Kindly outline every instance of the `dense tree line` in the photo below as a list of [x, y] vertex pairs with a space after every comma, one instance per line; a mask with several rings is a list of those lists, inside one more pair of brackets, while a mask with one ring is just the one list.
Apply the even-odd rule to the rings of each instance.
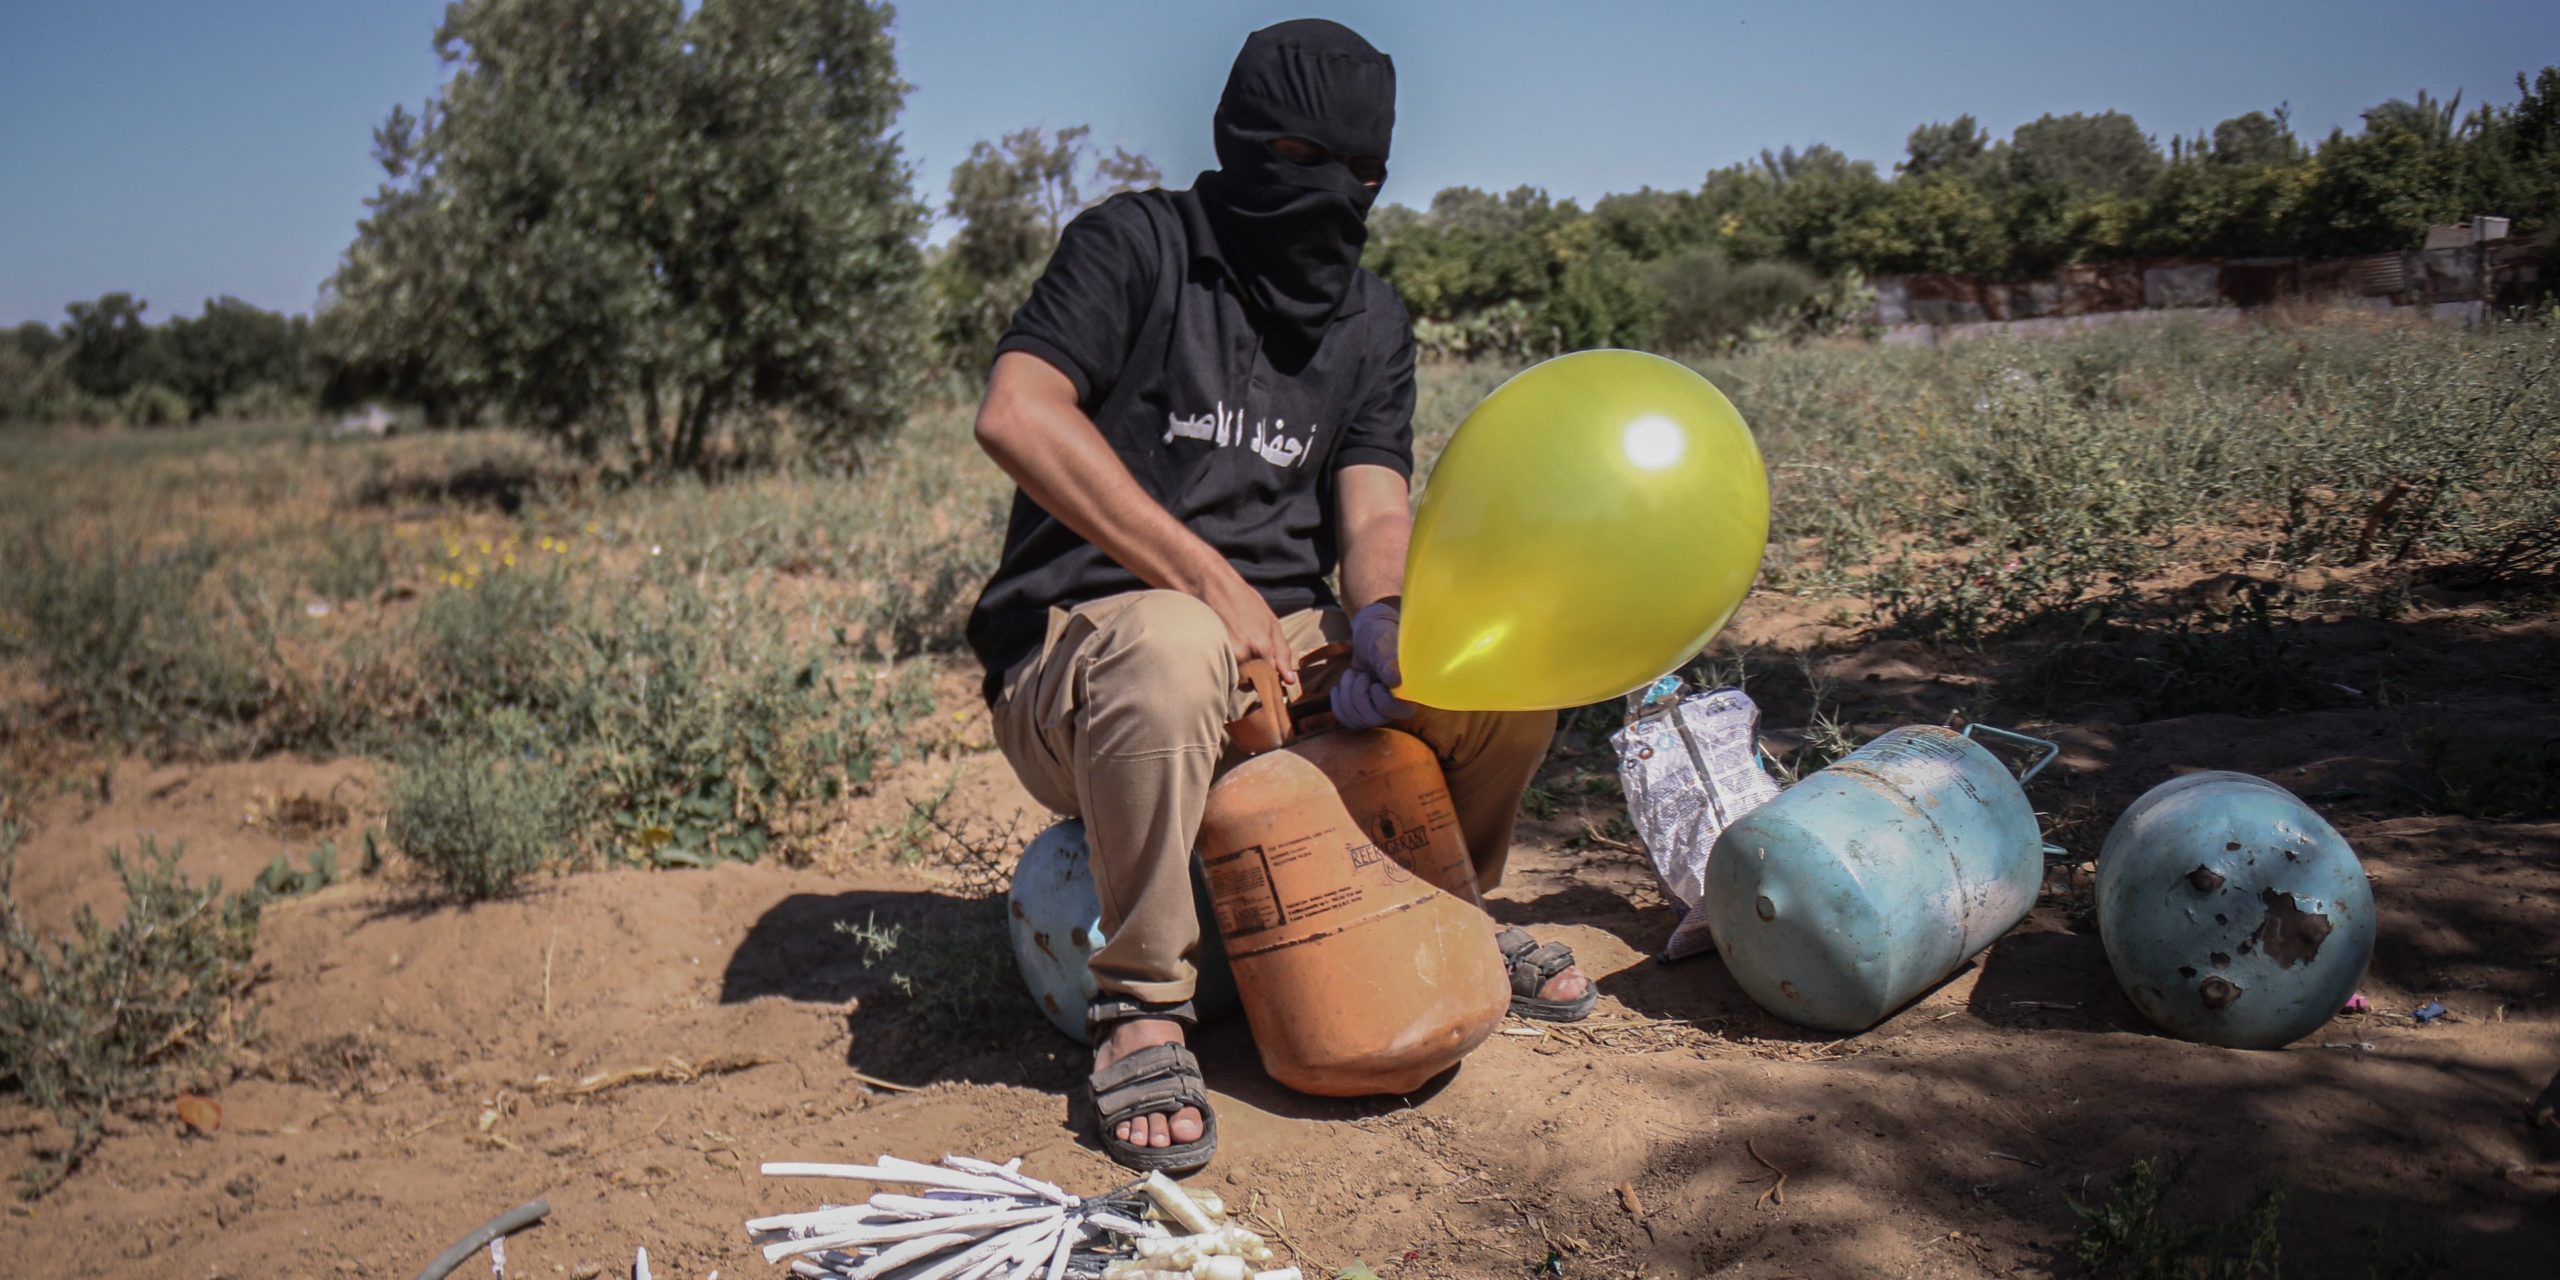
[[93, 300], [68, 304], [66, 322], [56, 327], [30, 320], [0, 336], [0, 421], [46, 421], [167, 425], [215, 417], [271, 417], [308, 409], [318, 382], [309, 320], [267, 311], [229, 296], [208, 300], [197, 317], [180, 316], [157, 326], [144, 322], [148, 302], [114, 291]]
[[[774, 448], [785, 435], [839, 450], [888, 425], [935, 379], [975, 377], [1069, 218], [1096, 200], [1161, 180], [1146, 156], [1094, 147], [1085, 128], [1025, 129], [979, 145], [954, 169], [940, 211], [957, 229], [936, 247], [892, 127], [903, 100], [884, 5], [852, 0], [571, 0], [458, 0], [436, 35], [446, 82], [418, 113], [396, 107], [373, 138], [384, 179], [312, 318], [280, 316], [224, 297], [196, 316], [148, 326], [142, 301], [116, 292], [0, 336], [0, 419], [171, 422], [380, 398], [421, 406], [435, 422], [504, 420], [649, 470], [707, 466], [719, 428], [734, 426], [728, 456]], [[2048, 115], [1994, 139], [1970, 116], [1914, 128], [1890, 173], [1819, 144], [1708, 172], [1696, 190], [1610, 194], [1587, 208], [1536, 190], [1443, 189], [1420, 210], [1390, 203], [1374, 213], [1365, 261], [1403, 293], [1428, 352], [1518, 358], [1604, 344], [1690, 351], [1846, 322], [1865, 307], [1864, 278], [1916, 271], [2039, 277], [2066, 263], [2177, 255], [2332, 257], [2417, 246], [2427, 226], [2492, 212], [2526, 235], [2560, 226], [2560, 68], [2544, 67], [2511, 106], [2391, 100], [2313, 145], [2295, 138], [2283, 109], [2242, 115], [2164, 147], [2125, 114]]]
[[2334, 257], [2417, 247], [2427, 227], [2484, 213], [2511, 216], [2518, 235], [2560, 227], [2560, 67], [2517, 78], [2521, 97], [2513, 107], [2395, 99], [2364, 113], [2361, 128], [2306, 145], [2293, 135], [2284, 111], [2248, 113], [2162, 147], [2125, 114], [2047, 115], [1994, 140], [1969, 116], [1916, 128], [1890, 176], [1824, 145], [1762, 153], [1756, 161], [1711, 171], [1695, 191], [1646, 191], [1603, 197], [1587, 211], [1528, 187], [1500, 197], [1464, 187], [1440, 192], [1424, 212], [1387, 208], [1374, 221], [1368, 262], [1401, 290], [1434, 347], [1521, 355], [1599, 345], [1701, 346], [1759, 327], [1817, 322], [1853, 299], [1855, 277], [1922, 272], [1982, 273], [2012, 279], [2039, 277], [2066, 263], [2182, 255]]

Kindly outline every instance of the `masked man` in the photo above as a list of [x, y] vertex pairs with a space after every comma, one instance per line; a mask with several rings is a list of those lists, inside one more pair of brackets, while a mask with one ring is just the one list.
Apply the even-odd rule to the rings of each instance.
[[[1217, 1140], [1209, 1093], [1185, 1041], [1200, 941], [1188, 868], [1210, 783], [1232, 754], [1223, 726], [1246, 711], [1239, 664], [1265, 658], [1293, 685], [1331, 694], [1336, 717], [1352, 729], [1392, 723], [1428, 742], [1440, 759], [1481, 886], [1499, 883], [1520, 798], [1554, 733], [1553, 713], [1455, 713], [1396, 700], [1398, 600], [1408, 537], [1414, 375], [1410, 319], [1391, 287], [1358, 266], [1367, 215], [1385, 175], [1395, 100], [1392, 61], [1342, 25], [1305, 19], [1254, 32], [1235, 61], [1213, 122], [1219, 166], [1186, 191], [1120, 195], [1077, 217], [999, 346], [975, 438], [1018, 486], [1000, 564], [968, 621], [1002, 751], [1034, 798], [1085, 821], [1106, 944], [1093, 955], [1094, 1104], [1104, 1150], [1129, 1167], [1187, 1169], [1207, 1163]], [[1508, 928], [1497, 935], [1512, 972], [1515, 1012], [1565, 1021], [1585, 1015], [1597, 997], [1565, 948]], [[1351, 659], [1300, 672], [1303, 654], [1346, 640]]]

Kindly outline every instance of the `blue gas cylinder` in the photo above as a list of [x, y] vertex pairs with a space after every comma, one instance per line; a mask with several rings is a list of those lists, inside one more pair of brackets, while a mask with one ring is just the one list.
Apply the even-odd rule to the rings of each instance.
[[[1081, 820], [1067, 819], [1045, 830], [1026, 848], [1009, 889], [1008, 922], [1013, 951], [1025, 983], [1044, 1016], [1062, 1032], [1080, 1043], [1091, 1043], [1084, 1013], [1098, 991], [1089, 967], [1091, 955], [1105, 943], [1099, 924], [1099, 904]], [[1241, 1005], [1195, 858], [1192, 873], [1202, 941], [1195, 962], [1199, 974], [1194, 1005], [1203, 1021], [1232, 1013]]]
[[[1794, 1023], [1829, 1031], [1862, 1031], [1943, 978], [2019, 922], [2033, 906], [2042, 878], [2042, 836], [2020, 777], [1970, 736], [1930, 725], [1891, 730], [1749, 813], [1721, 834], [1709, 858], [1703, 902], [1716, 945], [1733, 977], [1762, 1007]], [[2043, 748], [2028, 778], [2052, 758], [2053, 744], [1975, 725], [1975, 729]]]
[[2182, 1038], [2234, 1048], [2279, 1048], [2326, 1024], [2355, 993], [2371, 957], [2377, 931], [2371, 887], [2353, 850], [2332, 826], [2285, 788], [2252, 775], [2216, 771], [2184, 775], [2145, 792], [2115, 823], [2102, 846], [2096, 870], [2097, 922], [2111, 966], [2126, 995], [2153, 1023]]

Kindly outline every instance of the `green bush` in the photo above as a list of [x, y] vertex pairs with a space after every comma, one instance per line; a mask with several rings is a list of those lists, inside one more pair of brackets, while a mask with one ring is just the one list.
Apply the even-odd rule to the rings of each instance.
[[186, 424], [192, 416], [190, 407], [185, 397], [176, 391], [158, 383], [148, 383], [134, 388], [123, 396], [118, 405], [118, 416], [124, 424], [132, 426], [169, 426]]
[[2334, 706], [2349, 696], [2340, 686], [2321, 678], [2302, 640], [2289, 603], [2277, 589], [2251, 582], [2234, 592], [2229, 602], [2211, 605], [2197, 615], [2143, 626], [2118, 639], [2081, 639], [2036, 646], [1997, 688], [1999, 701], [2037, 714], [2060, 715], [2092, 703], [2122, 700], [2143, 720], [2212, 712], [2257, 717]]
[[494, 573], [470, 587], [436, 591], [417, 613], [416, 636], [421, 692], [440, 715], [466, 723], [504, 706], [542, 711], [558, 703], [566, 629], [575, 611], [564, 566], [548, 562], [537, 567]]
[[1661, 297], [1660, 338], [1669, 349], [1694, 351], [1726, 348], [1754, 331], [1783, 331], [1796, 324], [1823, 289], [1821, 278], [1812, 271], [1789, 261], [1767, 261], [1735, 266], [1718, 249], [1699, 247], [1682, 250], [1648, 265], [1647, 281]]
[[31, 1194], [56, 1186], [97, 1145], [109, 1114], [126, 1103], [222, 1068], [243, 1031], [239, 1003], [250, 983], [259, 896], [223, 897], [218, 880], [196, 888], [178, 868], [179, 848], [161, 849], [146, 835], [134, 860], [112, 847], [106, 855], [126, 895], [123, 917], [110, 927], [84, 908], [68, 940], [47, 942], [25, 920], [9, 887], [17, 829], [0, 826], [0, 1081], [51, 1112], [70, 1134], [64, 1150], [26, 1175]]
[[2414, 740], [2421, 762], [2448, 810], [2468, 817], [2489, 820], [2528, 821], [2560, 816], [2560, 737], [2525, 746], [2511, 742], [2492, 744], [2480, 750], [2476, 734], [2458, 734], [2438, 723], [2420, 728]]
[[525, 878], [566, 857], [578, 817], [572, 779], [543, 755], [526, 721], [519, 716], [499, 716], [488, 734], [429, 747], [413, 755], [393, 776], [385, 828], [391, 842], [426, 871], [455, 900], [474, 903], [520, 893]]
[[225, 420], [244, 421], [267, 421], [308, 419], [314, 415], [314, 403], [310, 396], [290, 387], [271, 382], [258, 382], [222, 397], [214, 409], [214, 416]]
[[613, 843], [624, 852], [663, 865], [700, 865], [716, 860], [759, 858], [784, 834], [795, 806], [836, 797], [869, 779], [881, 753], [879, 726], [903, 710], [880, 702], [868, 677], [848, 686], [829, 675], [819, 657], [786, 644], [773, 621], [738, 600], [715, 598], [672, 584], [650, 598], [625, 597], [579, 629], [565, 650], [560, 723], [582, 783]]

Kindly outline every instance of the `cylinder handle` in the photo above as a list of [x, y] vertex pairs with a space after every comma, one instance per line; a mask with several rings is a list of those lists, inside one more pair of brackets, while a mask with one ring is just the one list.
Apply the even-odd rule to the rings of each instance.
[[2022, 786], [2029, 782], [2058, 756], [2060, 748], [2057, 742], [1981, 723], [1971, 723], [1964, 728], [1963, 735], [1969, 739], [1974, 738], [1977, 730], [2010, 743], [2043, 749], [2034, 764], [2018, 775], [2017, 780]]
[[[1330, 694], [1315, 695], [1293, 702], [1287, 701], [1273, 663], [1256, 657], [1239, 665], [1239, 687], [1252, 690], [1253, 702], [1244, 715], [1228, 723], [1225, 730], [1236, 747], [1247, 755], [1257, 755], [1284, 747], [1301, 736], [1320, 732], [1333, 727]], [[1300, 659], [1301, 670], [1345, 659], [1351, 654], [1348, 644], [1332, 643], [1315, 649]]]

